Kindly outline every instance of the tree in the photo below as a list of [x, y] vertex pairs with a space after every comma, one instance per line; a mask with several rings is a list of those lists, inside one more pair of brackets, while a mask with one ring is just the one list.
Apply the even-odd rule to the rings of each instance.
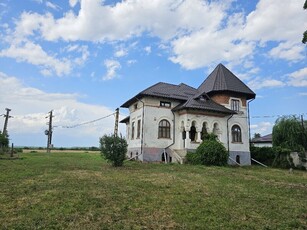
[[100, 147], [102, 155], [103, 156], [104, 156], [107, 161], [111, 162], [114, 167], [117, 167], [122, 166], [125, 159], [126, 154], [127, 150], [127, 145], [128, 147], [126, 140], [120, 136], [120, 137], [113, 135], [107, 136], [109, 135], [104, 135], [104, 136], [100, 138]]
[[8, 148], [9, 144], [9, 140], [8, 135], [1, 133], [1, 130], [0, 132], [0, 152], [4, 150], [6, 148]]
[[254, 138], [260, 138], [261, 136], [261, 134], [259, 133], [255, 133], [254, 136]]
[[[307, 30], [303, 33], [303, 37], [302, 41], [305, 45], [307, 42]], [[303, 7], [305, 11], [307, 8], [307, 0], [306, 0]]]
[[273, 128], [273, 134], [272, 132], [273, 140], [273, 147], [280, 147], [289, 149], [293, 151], [299, 151], [297, 152], [303, 151], [307, 149], [307, 143], [306, 139], [307, 135], [307, 131], [302, 125], [302, 124], [298, 118], [294, 116], [284, 116], [282, 117], [277, 119]]

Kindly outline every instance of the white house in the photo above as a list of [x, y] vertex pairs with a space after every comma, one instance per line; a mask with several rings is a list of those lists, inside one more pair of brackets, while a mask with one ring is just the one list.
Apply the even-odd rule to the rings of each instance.
[[121, 107], [128, 108], [130, 112], [130, 116], [122, 120], [121, 123], [126, 123], [126, 136], [128, 144], [128, 157], [134, 157], [140, 161], [151, 162], [159, 161], [176, 162], [182, 163], [185, 156], [188, 151], [194, 151], [202, 141], [202, 134], [214, 132], [230, 153], [229, 164], [251, 165], [249, 145], [249, 119], [248, 110], [249, 102], [255, 98], [255, 93], [249, 88], [230, 71], [224, 65], [219, 64], [214, 70], [197, 89], [182, 83], [177, 85], [160, 82], [144, 90], [124, 103]]
[[256, 147], [272, 147], [272, 134], [267, 134], [269, 135], [261, 136], [263, 137], [253, 138], [251, 141], [252, 144]]

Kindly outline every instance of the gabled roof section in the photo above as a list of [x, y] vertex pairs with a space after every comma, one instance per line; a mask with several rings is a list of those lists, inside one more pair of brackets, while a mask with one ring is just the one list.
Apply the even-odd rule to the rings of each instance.
[[201, 96], [202, 97], [194, 98], [196, 97], [191, 97], [185, 102], [177, 106], [172, 110], [175, 111], [186, 109], [191, 109], [202, 110], [220, 113], [227, 114], [233, 114], [237, 113], [219, 104], [208, 98]]
[[161, 82], [158, 83], [144, 90], [126, 102], [121, 106], [126, 108], [137, 101], [139, 98], [139, 101], [142, 97], [147, 96], [159, 97], [167, 99], [173, 99], [185, 101], [186, 100], [190, 97], [194, 95], [198, 92], [197, 89], [182, 83], [178, 85], [177, 85]]
[[204, 93], [204, 92], [210, 95], [217, 92], [232, 92], [246, 95], [247, 99], [250, 99], [255, 98], [256, 94], [246, 85], [244, 83], [222, 64], [219, 64], [213, 71], [206, 79], [198, 88], [199, 93]]

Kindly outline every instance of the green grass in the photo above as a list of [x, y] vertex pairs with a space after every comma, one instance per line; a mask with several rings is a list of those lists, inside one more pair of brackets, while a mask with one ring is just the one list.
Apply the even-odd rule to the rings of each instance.
[[108, 164], [96, 153], [82, 153], [28, 153], [20, 154], [21, 160], [0, 160], [0, 229], [307, 229], [307, 173], [302, 171], [295, 171], [291, 175], [287, 170], [269, 169], [257, 167], [209, 167], [185, 165], [143, 164], [135, 162], [127, 162], [123, 168], [113, 168]]

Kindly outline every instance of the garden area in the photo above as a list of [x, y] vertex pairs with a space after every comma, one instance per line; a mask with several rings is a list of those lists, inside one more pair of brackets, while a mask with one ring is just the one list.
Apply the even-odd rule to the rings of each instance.
[[38, 152], [28, 152], [20, 153], [17, 160], [0, 160], [0, 217], [1, 229], [307, 229], [307, 175], [306, 171], [295, 170], [291, 173], [285, 169], [264, 168], [256, 166], [246, 167], [227, 167], [194, 165], [164, 164], [150, 164], [126, 161], [122, 167], [113, 167], [103, 159], [98, 152], [53, 152], [49, 154]]

